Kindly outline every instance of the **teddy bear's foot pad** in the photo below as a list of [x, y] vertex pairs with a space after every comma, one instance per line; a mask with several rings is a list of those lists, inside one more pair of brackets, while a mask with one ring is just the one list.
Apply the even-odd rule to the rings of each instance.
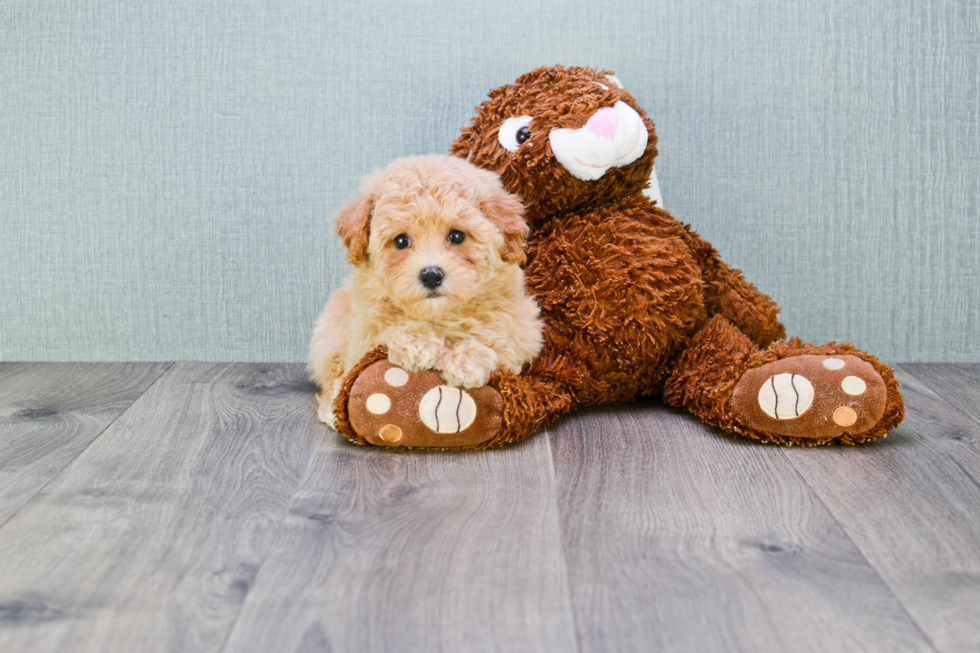
[[466, 389], [447, 386], [436, 371], [409, 372], [382, 359], [363, 370], [351, 388], [348, 403], [349, 420], [354, 430], [369, 443], [377, 446], [411, 448], [460, 448], [475, 447], [491, 439], [499, 432], [501, 424], [502, 401], [498, 392], [490, 386]]
[[736, 414], [745, 425], [757, 432], [804, 439], [832, 439], [846, 434], [858, 435], [871, 429], [883, 416], [886, 403], [886, 387], [884, 381], [871, 364], [853, 355], [817, 355], [806, 354], [786, 358], [745, 371], [733, 391], [732, 401]]

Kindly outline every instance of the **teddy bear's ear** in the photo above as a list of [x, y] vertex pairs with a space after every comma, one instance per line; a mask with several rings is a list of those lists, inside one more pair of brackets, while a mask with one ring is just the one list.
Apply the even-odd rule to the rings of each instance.
[[351, 264], [357, 266], [364, 262], [368, 255], [368, 245], [370, 233], [370, 219], [376, 199], [377, 176], [373, 175], [363, 180], [361, 195], [346, 204], [336, 216], [336, 233], [341, 239], [348, 253], [347, 258]]
[[526, 262], [525, 246], [529, 228], [523, 216], [524, 210], [523, 204], [517, 196], [507, 192], [503, 187], [499, 179], [495, 179], [489, 194], [481, 201], [481, 209], [486, 217], [502, 232], [504, 239], [504, 243], [501, 249], [501, 255], [504, 261], [521, 265]]
[[450, 155], [466, 160], [470, 159], [474, 145], [474, 135], [473, 128], [468, 126], [461, 129], [461, 133], [453, 143], [450, 148]]

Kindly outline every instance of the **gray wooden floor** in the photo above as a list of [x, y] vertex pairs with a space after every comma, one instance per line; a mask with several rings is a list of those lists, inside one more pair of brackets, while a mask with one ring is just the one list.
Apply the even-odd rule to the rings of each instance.
[[687, 416], [653, 403], [582, 412], [517, 446], [492, 452], [396, 452], [353, 446], [316, 423], [312, 389], [299, 365], [191, 364], [0, 364], [0, 651], [585, 651], [980, 651], [980, 365], [906, 365], [899, 370], [909, 411], [904, 425], [887, 439], [859, 447], [782, 448], [733, 439]]

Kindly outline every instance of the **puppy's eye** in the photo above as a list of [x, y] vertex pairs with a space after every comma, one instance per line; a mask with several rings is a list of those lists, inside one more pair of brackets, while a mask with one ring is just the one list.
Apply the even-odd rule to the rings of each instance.
[[451, 244], [458, 245], [464, 242], [465, 238], [465, 234], [463, 232], [454, 229], [449, 232], [448, 236], [448, 240]]
[[395, 237], [394, 242], [395, 247], [400, 250], [406, 249], [410, 246], [411, 242], [410, 238], [406, 234], [402, 234]]
[[529, 141], [531, 134], [528, 126], [533, 117], [526, 115], [506, 119], [501, 125], [498, 131], [498, 142], [507, 150], [513, 152], [517, 150], [521, 145]]

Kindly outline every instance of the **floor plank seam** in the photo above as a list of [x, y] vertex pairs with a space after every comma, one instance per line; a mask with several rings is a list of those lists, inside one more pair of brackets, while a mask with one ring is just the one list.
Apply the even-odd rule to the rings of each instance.
[[326, 437], [335, 435], [330, 428], [324, 428], [319, 441], [312, 449], [306, 466], [295, 487], [289, 502], [276, 526], [275, 531], [253, 577], [252, 581], [244, 595], [236, 611], [235, 616], [224, 636], [221, 646], [217, 649], [217, 653], [223, 653], [229, 644], [233, 633], [236, 628], [245, 605], [277, 541], [281, 528], [289, 514], [299, 492], [310, 473], [317, 454]]
[[905, 365], [899, 365], [899, 369], [905, 374], [913, 378], [931, 391], [935, 396], [934, 401], [940, 402], [945, 406], [949, 408], [976, 426], [980, 427], [980, 419], [969, 414], [950, 402], [942, 395], [938, 389], [934, 387], [927, 381], [913, 373]]
[[573, 634], [577, 653], [583, 652], [580, 636], [577, 611], [572, 593], [571, 580], [565, 543], [564, 533], [562, 528], [561, 509], [559, 503], [556, 462], [553, 450], [550, 429], [544, 428], [541, 436], [546, 438], [548, 445], [547, 449], [551, 464], [552, 478], [552, 486], [554, 491], [555, 513], [557, 521], [559, 540], [559, 550], [566, 580], [566, 592], [572, 619]]
[[134, 398], [130, 404], [114, 418], [84, 447], [32, 494], [19, 508], [0, 524], [0, 531], [34, 501], [37, 496], [56, 479], [58, 478], [72, 465], [121, 418], [128, 413], [136, 402], [169, 373], [176, 363], [172, 361], [159, 375], [156, 379]]
[[874, 565], [818, 491], [809, 482], [793, 461], [780, 446], [780, 452], [789, 465], [793, 472], [812, 493], [815, 498], [823, 507], [834, 522], [855, 548], [869, 568], [881, 582], [900, 607], [902, 611], [919, 632], [925, 641], [935, 653], [940, 653], [940, 650], [926, 631], [918, 621], [911, 613], [906, 605], [887, 581], [878, 567]]

